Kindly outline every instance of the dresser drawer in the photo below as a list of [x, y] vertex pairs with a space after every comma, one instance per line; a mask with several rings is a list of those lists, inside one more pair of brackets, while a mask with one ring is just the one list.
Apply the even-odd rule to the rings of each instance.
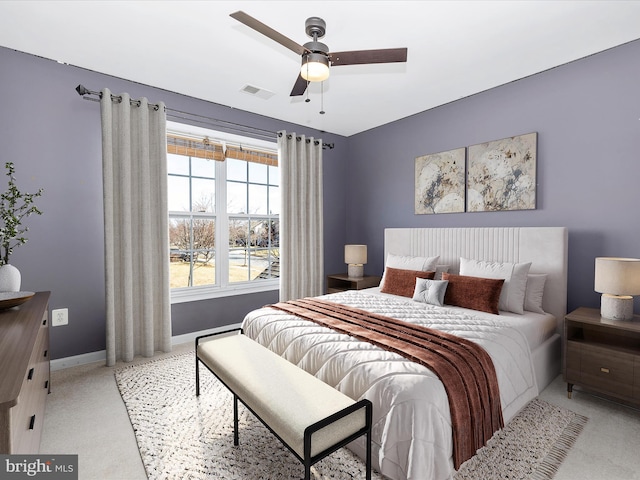
[[25, 373], [17, 405], [12, 408], [10, 414], [11, 443], [15, 452], [38, 452], [43, 423], [46, 399], [49, 389], [50, 374], [49, 353], [49, 337], [48, 322], [44, 322], [38, 332], [37, 338], [30, 359], [27, 371]]
[[[44, 421], [45, 406], [47, 391], [45, 388], [38, 388], [37, 390], [21, 392], [18, 399], [18, 403], [10, 412], [11, 443], [13, 452], [39, 452], [41, 434]], [[44, 369], [38, 368], [34, 377], [34, 385], [44, 385], [45, 380]]]
[[580, 347], [580, 383], [586, 387], [590, 387], [600, 391], [607, 392], [627, 398], [631, 398], [633, 394], [634, 368], [635, 356], [630, 354], [599, 346], [583, 343]]
[[21, 391], [21, 395], [26, 392], [38, 392], [43, 388], [48, 388], [50, 366], [49, 359], [49, 335], [48, 326], [40, 328], [29, 362], [28, 367], [23, 380]]

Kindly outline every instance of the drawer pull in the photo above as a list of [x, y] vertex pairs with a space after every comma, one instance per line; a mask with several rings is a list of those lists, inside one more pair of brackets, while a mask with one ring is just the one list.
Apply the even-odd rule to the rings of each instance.
[[48, 351], [49, 350], [44, 350], [44, 355], [43, 355], [45, 359], [47, 357]]
[[608, 373], [606, 374], [610, 373], [610, 372], [609, 368], [607, 368], [601, 367], [600, 370], [602, 373]]
[[45, 381], [44, 386], [45, 389], [48, 389], [49, 381], [47, 381], [49, 380]]
[[34, 372], [34, 368], [30, 368], [30, 369], [28, 373], [28, 380], [32, 380]]
[[47, 322], [47, 318], [44, 318], [42, 322], [42, 325], [45, 326], [46, 326]]
[[33, 430], [35, 425], [35, 420], [36, 416], [34, 415], [32, 415], [30, 420], [29, 429], [29, 430]]

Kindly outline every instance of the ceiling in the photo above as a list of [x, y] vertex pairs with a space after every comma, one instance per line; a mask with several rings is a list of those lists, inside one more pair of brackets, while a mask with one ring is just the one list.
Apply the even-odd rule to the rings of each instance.
[[[224, 105], [337, 134], [348, 136], [487, 90], [640, 38], [640, 1], [269, 1], [1, 1], [0, 6], [0, 45], [9, 48]], [[240, 9], [300, 44], [310, 41], [304, 30], [306, 18], [317, 15], [327, 22], [327, 34], [321, 41], [335, 51], [408, 47], [407, 63], [342, 66], [334, 66], [321, 92], [321, 83], [311, 84], [308, 97], [289, 97], [299, 71], [300, 59], [295, 53], [231, 18], [229, 14]], [[254, 96], [242, 90], [248, 85], [262, 89]], [[84, 85], [93, 91], [110, 85]]]

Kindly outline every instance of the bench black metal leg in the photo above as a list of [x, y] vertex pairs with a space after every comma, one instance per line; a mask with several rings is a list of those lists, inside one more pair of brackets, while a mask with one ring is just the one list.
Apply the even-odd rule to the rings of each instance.
[[200, 396], [200, 385], [199, 381], [200, 377], [199, 372], [199, 362], [200, 364], [198, 357], [196, 356], [195, 374], [196, 390], [196, 396]]
[[370, 426], [366, 434], [366, 443], [367, 441], [366, 450], [366, 480], [371, 480], [371, 428]]
[[234, 402], [234, 444], [236, 447], [239, 443], [238, 426], [238, 399], [237, 395], [233, 394]]

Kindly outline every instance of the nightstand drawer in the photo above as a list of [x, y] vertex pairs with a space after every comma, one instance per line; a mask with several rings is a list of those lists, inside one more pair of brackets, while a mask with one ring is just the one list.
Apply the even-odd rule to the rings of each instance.
[[608, 392], [628, 398], [632, 397], [633, 391], [634, 365], [634, 355], [616, 351], [611, 349], [583, 343], [580, 347], [580, 383], [587, 387], [591, 387], [598, 390]]

